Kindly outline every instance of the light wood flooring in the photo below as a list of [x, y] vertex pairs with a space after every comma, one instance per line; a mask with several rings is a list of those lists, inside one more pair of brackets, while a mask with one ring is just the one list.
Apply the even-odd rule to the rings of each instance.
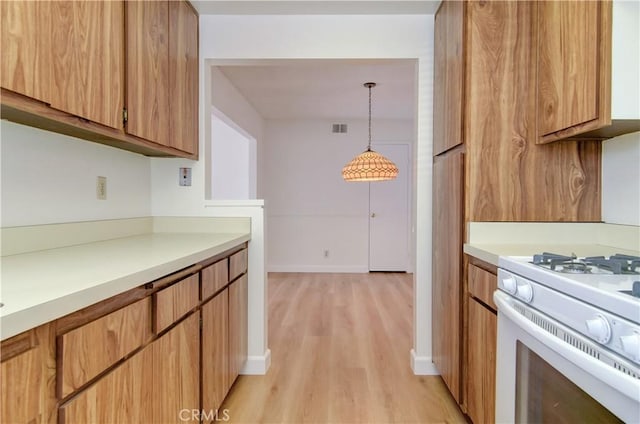
[[412, 346], [412, 275], [399, 273], [332, 274], [270, 273], [269, 278], [269, 344], [272, 354], [271, 367], [266, 376], [240, 376], [222, 406], [227, 409], [231, 423], [423, 423], [466, 422], [439, 376], [414, 376], [410, 368], [410, 350]]

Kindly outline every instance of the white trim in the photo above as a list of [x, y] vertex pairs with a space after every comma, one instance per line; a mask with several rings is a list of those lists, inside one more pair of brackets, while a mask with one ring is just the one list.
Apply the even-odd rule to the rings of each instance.
[[369, 273], [369, 270], [367, 266], [330, 266], [308, 265], [270, 265], [266, 268], [268, 272], [280, 272], [313, 273]]
[[258, 356], [248, 356], [244, 366], [240, 373], [242, 375], [265, 375], [270, 368], [271, 360], [271, 353], [270, 349], [267, 349], [264, 355]]
[[416, 375], [440, 375], [440, 374], [433, 363], [431, 357], [421, 356], [417, 356], [414, 349], [411, 349], [411, 368], [415, 376]]

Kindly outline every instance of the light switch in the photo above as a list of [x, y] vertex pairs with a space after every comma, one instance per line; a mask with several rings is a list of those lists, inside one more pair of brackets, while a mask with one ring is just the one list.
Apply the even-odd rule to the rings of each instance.
[[179, 173], [179, 185], [182, 186], [191, 186], [191, 168], [180, 168]]

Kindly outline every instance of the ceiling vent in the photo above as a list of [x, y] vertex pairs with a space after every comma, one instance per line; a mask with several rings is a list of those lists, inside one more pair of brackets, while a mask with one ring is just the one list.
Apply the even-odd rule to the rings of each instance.
[[332, 133], [347, 133], [347, 124], [332, 124]]

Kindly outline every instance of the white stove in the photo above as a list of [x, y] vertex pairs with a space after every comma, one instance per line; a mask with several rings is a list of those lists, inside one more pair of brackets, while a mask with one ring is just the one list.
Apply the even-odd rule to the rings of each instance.
[[[499, 258], [498, 266], [503, 270], [514, 273], [520, 276], [586, 303], [590, 304], [599, 309], [616, 314], [635, 323], [640, 325], [640, 297], [633, 297], [634, 282], [640, 281], [640, 273], [614, 274], [609, 270], [594, 266], [586, 265], [588, 269], [586, 273], [562, 272], [568, 264], [585, 264], [589, 262], [584, 259], [571, 258], [571, 262], [555, 265], [555, 270], [551, 270], [551, 265], [547, 263], [541, 264], [534, 264], [535, 257], [507, 256]], [[640, 295], [640, 283], [636, 283], [636, 295]]]
[[[496, 419], [508, 422], [555, 421], [578, 422], [591, 417], [583, 414], [598, 414], [607, 423], [612, 416], [627, 422], [636, 422], [640, 417], [640, 257], [617, 255], [607, 258], [602, 257], [578, 258], [545, 253], [532, 256], [500, 256], [498, 263], [498, 290], [494, 294], [498, 317], [497, 393], [508, 393], [496, 398]], [[585, 393], [577, 409], [560, 394], [546, 404], [535, 394], [541, 390], [551, 393], [554, 388], [562, 386], [574, 393]], [[537, 375], [547, 375], [538, 380]]]

